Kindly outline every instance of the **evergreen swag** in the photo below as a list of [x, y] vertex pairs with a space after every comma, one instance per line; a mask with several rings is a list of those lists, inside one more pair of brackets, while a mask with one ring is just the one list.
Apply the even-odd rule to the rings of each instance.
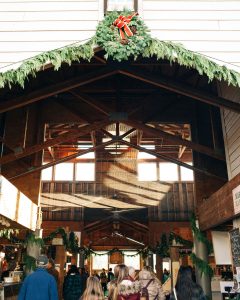
[[24, 88], [24, 83], [30, 76], [34, 77], [38, 71], [43, 70], [46, 64], [52, 64], [55, 70], [59, 69], [63, 63], [70, 65], [74, 61], [90, 61], [94, 55], [94, 49], [97, 45], [103, 48], [106, 52], [105, 57], [119, 62], [131, 59], [136, 59], [140, 56], [148, 58], [153, 56], [158, 60], [167, 60], [171, 63], [177, 63], [180, 65], [197, 70], [200, 75], [206, 75], [210, 81], [216, 79], [220, 81], [224, 81], [231, 85], [240, 87], [240, 73], [229, 69], [225, 66], [221, 66], [201, 55], [186, 49], [180, 44], [169, 42], [161, 41], [157, 39], [151, 38], [147, 28], [142, 20], [138, 16], [134, 16], [129, 24], [135, 27], [136, 32], [133, 36], [127, 37], [128, 41], [125, 45], [121, 43], [118, 28], [112, 25], [115, 20], [121, 15], [129, 16], [132, 13], [128, 11], [120, 12], [113, 11], [107, 14], [104, 20], [98, 24], [96, 34], [86, 44], [75, 44], [59, 49], [42, 53], [23, 62], [18, 69], [0, 73], [0, 88], [7, 86], [11, 88], [12, 85], [17, 84]]

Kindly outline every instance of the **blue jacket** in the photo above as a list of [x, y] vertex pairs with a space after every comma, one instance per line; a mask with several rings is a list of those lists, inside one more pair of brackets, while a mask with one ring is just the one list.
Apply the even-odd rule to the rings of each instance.
[[27, 276], [24, 281], [21, 288], [18, 298], [18, 300], [58, 300], [58, 295], [56, 282], [53, 276], [48, 273], [46, 269], [42, 268], [37, 268], [37, 270], [33, 273]]

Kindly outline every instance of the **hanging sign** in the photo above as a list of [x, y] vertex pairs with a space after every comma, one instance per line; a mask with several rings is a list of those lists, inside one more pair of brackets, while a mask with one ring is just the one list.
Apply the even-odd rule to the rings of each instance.
[[229, 232], [230, 236], [231, 246], [232, 251], [232, 255], [233, 265], [236, 267], [240, 267], [240, 235], [239, 228], [235, 228]]
[[238, 186], [234, 189], [232, 191], [233, 196], [234, 210], [235, 215], [240, 213], [240, 185]]

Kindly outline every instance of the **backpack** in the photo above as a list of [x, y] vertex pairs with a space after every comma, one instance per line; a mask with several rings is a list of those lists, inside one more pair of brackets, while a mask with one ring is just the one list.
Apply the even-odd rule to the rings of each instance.
[[140, 300], [149, 300], [148, 286], [149, 286], [152, 281], [153, 283], [153, 279], [150, 279], [146, 286], [141, 288], [141, 293], [140, 291], [141, 297], [140, 295]]

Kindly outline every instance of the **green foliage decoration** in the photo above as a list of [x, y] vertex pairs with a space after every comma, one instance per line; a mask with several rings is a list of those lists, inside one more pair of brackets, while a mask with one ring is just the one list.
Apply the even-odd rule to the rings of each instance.
[[106, 53], [105, 56], [106, 59], [110, 58], [119, 62], [128, 60], [128, 59], [132, 58], [135, 60], [140, 56], [145, 48], [150, 46], [151, 41], [151, 37], [146, 26], [142, 20], [138, 16], [134, 16], [128, 26], [136, 26], [137, 30], [136, 34], [130, 37], [127, 37], [128, 42], [126, 45], [121, 43], [121, 39], [119, 33], [119, 29], [115, 26], [112, 25], [117, 18], [121, 15], [128, 16], [133, 13], [130, 11], [124, 11], [120, 13], [116, 11], [114, 11], [107, 14], [104, 20], [99, 23], [96, 30], [96, 41], [98, 45], [104, 49]]
[[156, 250], [156, 254], [163, 258], [168, 257], [169, 257], [169, 245], [167, 239], [167, 237], [165, 233], [163, 233], [161, 237], [161, 239], [160, 243], [157, 243]]
[[201, 274], [202, 275], [204, 274], [209, 276], [212, 277], [213, 275], [213, 271], [209, 264], [205, 261], [196, 256], [195, 253], [191, 253], [190, 256], [191, 259], [194, 265], [197, 266], [197, 267]]
[[7, 238], [5, 239], [10, 239], [13, 234], [17, 234], [15, 235], [19, 234], [19, 230], [18, 229], [4, 228], [5, 229], [1, 229], [0, 232], [0, 237]]
[[42, 238], [36, 237], [33, 233], [29, 233], [26, 238], [25, 243], [27, 245], [35, 244], [39, 246], [41, 249], [44, 245], [44, 242]]
[[26, 273], [36, 270], [36, 258], [33, 257], [26, 254], [25, 253], [23, 260], [25, 267], [25, 272], [28, 272]]
[[206, 236], [203, 234], [197, 226], [196, 223], [196, 218], [194, 214], [193, 214], [190, 219], [191, 227], [192, 230], [197, 239], [206, 245], [208, 252], [208, 254], [212, 253], [213, 249], [213, 247], [212, 243], [210, 243]]
[[128, 26], [136, 26], [136, 34], [128, 38], [128, 43], [124, 45], [121, 41], [118, 28], [111, 24], [121, 15], [129, 16], [132, 12], [128, 11], [118, 12], [114, 11], [107, 14], [103, 21], [99, 22], [96, 30], [96, 34], [83, 45], [81, 42], [58, 49], [50, 51], [44, 52], [36, 56], [26, 60], [16, 69], [0, 73], [0, 88], [7, 86], [10, 88], [17, 84], [24, 88], [25, 81], [32, 77], [36, 77], [37, 72], [44, 70], [45, 65], [52, 64], [56, 71], [64, 64], [70, 65], [75, 61], [79, 62], [84, 61], [90, 61], [94, 55], [94, 48], [98, 46], [102, 47], [106, 51], [105, 58], [114, 60], [118, 62], [126, 61], [143, 57], [149, 58], [152, 57], [158, 60], [168, 60], [170, 64], [176, 63], [187, 68], [195, 69], [201, 75], [206, 75], [210, 81], [215, 80], [224, 81], [234, 86], [240, 87], [240, 73], [219, 65], [205, 56], [186, 49], [183, 45], [167, 41], [162, 41], [151, 37], [149, 31], [140, 16], [134, 16]]
[[182, 238], [182, 237], [178, 235], [173, 232], [171, 232], [169, 236], [169, 244], [172, 245], [174, 239], [176, 242], [176, 243], [180, 244], [188, 248], [192, 248], [193, 246], [193, 242]]

